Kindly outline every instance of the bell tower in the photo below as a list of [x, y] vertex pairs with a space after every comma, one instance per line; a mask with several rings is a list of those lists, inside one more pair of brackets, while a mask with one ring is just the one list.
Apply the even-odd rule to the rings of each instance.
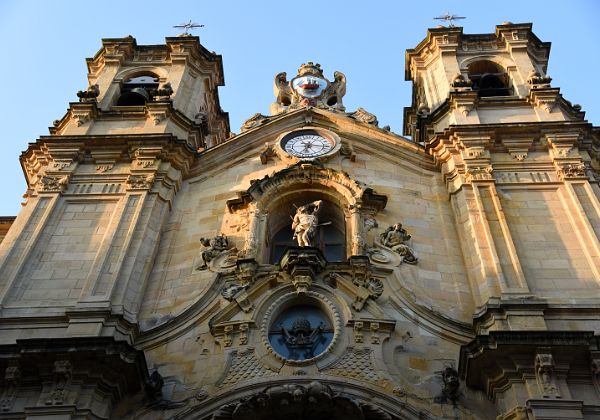
[[[127, 394], [153, 389], [153, 379], [149, 377], [144, 354], [132, 347], [139, 330], [139, 314], [147, 282], [170, 211], [191, 166], [200, 152], [224, 141], [229, 133], [228, 115], [220, 109], [217, 87], [224, 84], [221, 57], [205, 49], [196, 37], [185, 35], [166, 39], [165, 45], [138, 45], [133, 37], [103, 40], [102, 47], [94, 57], [87, 59], [89, 87], [77, 93], [79, 101], [70, 103], [67, 113], [53, 124], [49, 136], [43, 136], [29, 146], [20, 158], [28, 186], [22, 210], [0, 246], [0, 352], [3, 363], [0, 370], [11, 378], [1, 404], [2, 411], [29, 412], [32, 417], [47, 418], [60, 412], [65, 418], [112, 417], [111, 411]], [[28, 399], [15, 398], [19, 381], [39, 383]], [[44, 321], [36, 326], [27, 321], [33, 317]]]
[[228, 115], [220, 109], [217, 87], [224, 84], [221, 56], [211, 53], [200, 44], [198, 36], [185, 35], [166, 38], [166, 44], [138, 46], [134, 37], [103, 39], [102, 47], [94, 57], [87, 60], [89, 86], [87, 90], [78, 92], [79, 102], [70, 104], [69, 112], [60, 120], [56, 120], [51, 135], [99, 135], [119, 133], [144, 133], [148, 134], [171, 133], [186, 141], [192, 148], [202, 150], [222, 142], [227, 138], [229, 131]]
[[[562, 411], [568, 418], [582, 418], [581, 409], [574, 408], [574, 400], [559, 391], [566, 388], [566, 371], [575, 372], [578, 368], [572, 361], [592, 357], [594, 348], [588, 344], [585, 325], [570, 328], [563, 355], [558, 331], [565, 327], [551, 325], [552, 314], [560, 312], [553, 305], [568, 298], [590, 297], [593, 286], [580, 296], [577, 289], [598, 283], [598, 234], [588, 221], [597, 220], [598, 184], [598, 155], [592, 145], [597, 141], [594, 129], [585, 120], [581, 107], [565, 100], [546, 72], [551, 44], [539, 40], [533, 33], [531, 24], [502, 23], [492, 34], [464, 34], [462, 28], [440, 27], [429, 30], [426, 37], [417, 47], [406, 52], [406, 79], [413, 82], [412, 105], [404, 110], [404, 130], [432, 156], [446, 186], [463, 252], [467, 277], [478, 309], [473, 313], [473, 328], [477, 338], [461, 349], [460, 376], [468, 386], [485, 392], [489, 400], [502, 407], [502, 418], [511, 418], [526, 410], [536, 418], [544, 418], [544, 412]], [[557, 317], [577, 318], [577, 308], [571, 308]], [[569, 255], [584, 255], [579, 263], [567, 259]], [[538, 387], [521, 387], [525, 383], [535, 383]]]
[[404, 110], [404, 134], [412, 136], [415, 141], [424, 142], [434, 133], [442, 131], [452, 125], [467, 125], [512, 122], [544, 122], [579, 119], [579, 109], [561, 98], [559, 90], [550, 86], [551, 78], [546, 75], [551, 43], [541, 41], [531, 30], [532, 24], [520, 24], [504, 23], [497, 26], [494, 34], [464, 34], [461, 27], [440, 27], [428, 30], [427, 36], [416, 48], [407, 50], [405, 78], [413, 82], [412, 105]]

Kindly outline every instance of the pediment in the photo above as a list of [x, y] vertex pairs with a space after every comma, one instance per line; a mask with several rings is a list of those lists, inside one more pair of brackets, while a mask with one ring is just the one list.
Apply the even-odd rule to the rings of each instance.
[[202, 152], [190, 173], [192, 177], [212, 169], [223, 168], [223, 156], [227, 156], [227, 164], [232, 165], [251, 156], [260, 158], [263, 164], [269, 164], [270, 158], [277, 159], [269, 148], [275, 145], [278, 137], [284, 133], [308, 127], [331, 131], [341, 139], [342, 144], [339, 152], [342, 157], [352, 160], [356, 152], [367, 153], [371, 156], [419, 170], [426, 169], [436, 171], [434, 163], [423, 147], [407, 138], [378, 127], [374, 124], [361, 121], [369, 121], [368, 117], [357, 117], [359, 111], [352, 113], [344, 113], [312, 108], [304, 108], [292, 112], [268, 117], [258, 114], [253, 117], [255, 125], [221, 144]]

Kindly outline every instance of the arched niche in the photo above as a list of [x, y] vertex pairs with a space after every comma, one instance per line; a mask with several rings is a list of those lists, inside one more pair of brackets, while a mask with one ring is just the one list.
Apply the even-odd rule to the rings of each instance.
[[510, 96], [514, 93], [510, 82], [510, 78], [506, 69], [494, 61], [487, 59], [480, 59], [469, 63], [467, 67], [469, 78], [472, 83], [472, 89], [477, 92], [480, 97]]
[[331, 222], [329, 231], [336, 231], [344, 237], [338, 260], [344, 260], [350, 256], [363, 254], [365, 241], [365, 221], [371, 218], [387, 204], [387, 197], [376, 193], [364, 184], [350, 178], [348, 174], [310, 163], [302, 162], [259, 180], [254, 180], [248, 190], [238, 194], [238, 198], [227, 201], [228, 209], [233, 213], [250, 206], [255, 210], [251, 212], [248, 234], [245, 245], [247, 258], [254, 258], [264, 263], [275, 263], [276, 253], [274, 246], [282, 243], [276, 235], [285, 235], [285, 231], [289, 229], [289, 244], [293, 245], [292, 239], [291, 223], [297, 207], [318, 200], [323, 200], [323, 209], [319, 216], [320, 222]]
[[318, 200], [322, 201], [319, 217], [320, 226], [318, 227], [315, 239], [315, 246], [321, 250], [328, 261], [344, 261], [351, 250], [347, 249], [346, 233], [350, 228], [348, 224], [350, 215], [345, 200], [332, 190], [306, 184], [295, 184], [293, 190], [287, 191], [276, 200], [268, 204], [265, 210], [268, 215], [267, 231], [265, 236], [267, 248], [266, 253], [270, 263], [277, 263], [287, 246], [294, 246], [298, 243], [293, 239], [293, 232], [291, 228], [291, 220], [299, 207]]
[[[162, 68], [153, 66], [142, 66], [133, 68], [130, 67], [124, 68], [115, 76], [107, 94], [106, 100], [108, 100], [107, 105], [126, 106], [143, 106], [150, 98], [149, 90], [155, 90], [166, 82], [168, 74], [166, 70]], [[138, 91], [130, 94], [135, 88], [141, 88], [146, 92]], [[140, 80], [140, 78], [148, 78], [154, 80]]]

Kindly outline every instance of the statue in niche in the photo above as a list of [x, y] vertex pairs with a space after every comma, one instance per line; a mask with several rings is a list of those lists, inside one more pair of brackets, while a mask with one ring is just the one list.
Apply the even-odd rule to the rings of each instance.
[[380, 237], [382, 245], [390, 248], [402, 257], [404, 262], [408, 264], [416, 264], [418, 260], [413, 251], [406, 243], [411, 239], [411, 235], [403, 228], [401, 223], [397, 223], [389, 227], [386, 231], [382, 233]]
[[294, 232], [293, 239], [298, 241], [298, 246], [303, 247], [314, 246], [313, 242], [318, 224], [318, 215], [322, 201], [318, 200], [311, 203], [298, 207], [295, 215], [293, 219], [292, 228]]
[[210, 240], [206, 238], [201, 238], [200, 241], [203, 246], [207, 247], [207, 249], [203, 250], [201, 254], [202, 260], [202, 264], [196, 270], [206, 270], [208, 267], [210, 262], [214, 259], [225, 253], [232, 251], [236, 251], [235, 248], [230, 249], [228, 238], [222, 234], [216, 236]]

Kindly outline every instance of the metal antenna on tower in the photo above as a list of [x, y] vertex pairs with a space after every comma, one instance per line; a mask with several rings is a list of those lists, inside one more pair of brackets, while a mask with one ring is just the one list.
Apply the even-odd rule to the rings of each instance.
[[173, 28], [177, 28], [186, 30], [180, 35], [189, 35], [189, 31], [198, 28], [204, 27], [206, 25], [194, 23], [190, 20], [189, 22], [178, 25], [173, 26]]
[[445, 21], [449, 23], [448, 27], [455, 27], [454, 22], [456, 20], [465, 19], [466, 17], [459, 16], [451, 14], [448, 12], [444, 13], [446, 14], [436, 17], [432, 18], [435, 20], [441, 20]]

